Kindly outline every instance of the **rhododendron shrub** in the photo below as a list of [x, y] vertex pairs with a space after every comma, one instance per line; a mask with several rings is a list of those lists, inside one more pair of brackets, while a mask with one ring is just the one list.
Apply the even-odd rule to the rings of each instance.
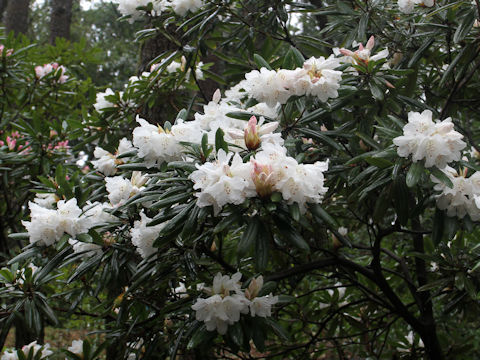
[[[153, 59], [145, 72], [133, 76], [122, 89], [99, 89], [78, 121], [83, 134], [74, 140], [76, 149], [84, 149], [90, 170], [59, 169], [55, 182], [44, 178], [36, 189], [41, 193], [28, 202], [28, 212], [23, 220], [24, 232], [12, 236], [29, 244], [0, 272], [6, 285], [3, 296], [16, 295], [6, 308], [10, 312], [27, 296], [26, 283], [35, 291], [43, 284], [54, 282], [62, 270], [70, 288], [58, 296], [71, 311], [82, 312], [82, 300], [97, 299], [94, 313], [103, 320], [108, 359], [241, 358], [332, 358], [335, 351], [342, 358], [413, 358], [446, 359], [449, 353], [466, 360], [480, 350], [472, 338], [478, 335], [479, 247], [480, 192], [478, 156], [478, 51], [477, 5], [467, 2], [342, 2], [310, 3], [254, 1], [117, 1], [124, 27], [137, 20], [152, 27], [139, 32], [137, 40], [150, 41], [160, 34], [176, 44]], [[36, 80], [39, 86], [67, 86], [72, 79], [68, 67], [50, 65], [53, 70]], [[19, 135], [10, 131], [2, 144], [4, 151], [36, 151], [29, 142], [18, 149]], [[176, 117], [162, 112], [160, 122], [151, 119], [147, 110], [159, 104], [175, 108]], [[56, 316], [46, 300], [29, 307]], [[217, 90], [209, 97], [202, 87], [203, 78], [215, 83]], [[86, 348], [75, 342], [69, 350], [70, 357]], [[8, 64], [16, 50], [3, 57]], [[175, 100], [164, 95], [177, 90]]]

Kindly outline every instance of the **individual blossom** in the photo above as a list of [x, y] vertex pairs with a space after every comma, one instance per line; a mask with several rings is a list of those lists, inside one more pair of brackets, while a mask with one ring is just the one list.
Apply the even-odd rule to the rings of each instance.
[[271, 107], [275, 107], [279, 103], [284, 105], [287, 101], [294, 93], [291, 87], [292, 80], [297, 74], [291, 70], [282, 70], [278, 72], [274, 70], [269, 70], [266, 68], [262, 68], [259, 70], [253, 70], [245, 75], [246, 81], [244, 85], [245, 89], [250, 96], [260, 102], [264, 102]]
[[346, 59], [340, 59], [349, 63], [366, 66], [371, 61], [377, 61], [386, 58], [389, 54], [388, 49], [384, 49], [374, 55], [371, 55], [371, 52], [375, 45], [375, 39], [373, 35], [372, 35], [364, 47], [362, 43], [358, 44], [358, 50], [354, 51], [342, 48], [338, 51], [346, 57]]
[[168, 162], [180, 159], [183, 149], [182, 147], [174, 136], [170, 131], [159, 126], [152, 125], [145, 120], [138, 117], [137, 122], [141, 125], [133, 130], [133, 144], [138, 150], [138, 156], [144, 159], [147, 167], [153, 167], [156, 163], [160, 164], [164, 161]]
[[320, 101], [325, 102], [330, 98], [334, 98], [338, 97], [338, 90], [340, 86], [340, 82], [342, 77], [342, 72], [334, 69], [341, 65], [339, 61], [333, 54], [327, 60], [323, 57], [317, 58], [313, 57], [304, 62], [303, 69], [297, 70], [297, 74], [292, 85], [294, 91], [297, 96], [307, 95], [310, 96], [316, 96]]
[[107, 192], [109, 193], [108, 198], [113, 206], [119, 206], [124, 204], [128, 199], [144, 189], [144, 185], [148, 179], [138, 171], [134, 171], [132, 174], [131, 179], [126, 179], [121, 176], [111, 177], [105, 178]]
[[253, 168], [251, 175], [257, 193], [260, 198], [265, 198], [271, 195], [273, 191], [275, 184], [275, 175], [273, 171], [272, 166], [268, 164], [261, 164], [253, 159], [251, 161]]
[[33, 347], [33, 351], [34, 357], [32, 358], [36, 358], [37, 354], [40, 353], [40, 355], [39, 359], [43, 359], [53, 354], [53, 351], [50, 350], [50, 344], [47, 344], [49, 343], [43, 345], [37, 344], [37, 340], [31, 343], [22, 347], [21, 352], [27, 357]]
[[264, 124], [264, 117], [260, 118], [260, 123], [258, 123], [256, 117], [252, 116], [245, 127], [243, 132], [237, 129], [231, 129], [226, 133], [234, 140], [243, 140], [243, 142], [236, 144], [242, 147], [245, 147], [249, 150], [257, 150], [261, 144], [269, 142], [280, 145], [283, 145], [283, 140], [280, 133], [273, 133], [277, 128], [279, 124], [278, 122], [272, 122]]
[[35, 203], [38, 205], [47, 209], [52, 209], [59, 199], [59, 197], [54, 193], [37, 193], [33, 201]]
[[[253, 183], [250, 177], [251, 167], [250, 163], [244, 164], [241, 157], [237, 154], [227, 153], [221, 148], [217, 154], [217, 160], [213, 162], [208, 162], [202, 165], [197, 165], [197, 170], [192, 173], [189, 178], [194, 182], [194, 190], [202, 190], [194, 194], [198, 197], [197, 206], [202, 207], [213, 205], [214, 213], [218, 214], [221, 208], [228, 203], [238, 205], [244, 202], [246, 198], [254, 196], [255, 194]], [[232, 162], [230, 166], [230, 159]]]
[[264, 296], [258, 297], [259, 293], [264, 285], [263, 276], [261, 276], [252, 279], [248, 287], [245, 291], [245, 297], [250, 300], [249, 306], [250, 310], [251, 317], [259, 316], [257, 317], [267, 317], [271, 316], [271, 312], [272, 306], [278, 302], [278, 296], [274, 296], [271, 294]]
[[404, 157], [412, 156], [413, 163], [425, 159], [425, 167], [437, 166], [439, 168], [443, 168], [450, 162], [460, 160], [461, 155], [460, 151], [466, 147], [466, 143], [462, 140], [463, 136], [455, 130], [451, 118], [435, 122], [432, 121], [432, 111], [426, 110], [421, 113], [411, 111], [408, 115], [408, 122], [403, 129], [403, 135], [393, 139], [393, 143], [398, 147], [397, 152], [399, 156]]
[[143, 211], [140, 214], [140, 220], [134, 221], [134, 227], [130, 231], [132, 241], [133, 245], [137, 248], [137, 252], [145, 259], [157, 252], [158, 248], [153, 246], [154, 242], [158, 237], [161, 231], [167, 223], [158, 224], [153, 226], [147, 226], [148, 223], [152, 221], [152, 219], [146, 216]]
[[230, 277], [218, 273], [215, 277], [212, 289], [209, 289], [211, 296], [205, 299], [199, 298], [191, 308], [195, 311], [196, 320], [205, 322], [208, 331], [212, 331], [217, 330], [219, 334], [225, 335], [229, 326], [240, 320], [240, 314], [247, 314], [249, 310], [249, 300], [241, 293], [239, 281], [241, 277], [241, 273], [237, 273]]
[[44, 64], [43, 66], [36, 66], [35, 68], [35, 72], [37, 79], [41, 79], [47, 75], [53, 72], [54, 76], [58, 76], [57, 82], [61, 84], [65, 83], [69, 77], [64, 74], [66, 70], [64, 66], [60, 66], [59, 64], [55, 62], [55, 63]]
[[104, 111], [106, 108], [110, 108], [115, 106], [115, 104], [106, 99], [107, 96], [111, 96], [115, 94], [113, 90], [111, 88], [107, 88], [104, 92], [100, 92], [96, 94], [96, 102], [94, 105], [95, 110], [100, 113]]
[[81, 356], [83, 355], [83, 340], [73, 340], [71, 346], [66, 349], [74, 354]]
[[204, 2], [203, 0], [171, 0], [170, 2], [170, 6], [171, 6], [173, 10], [177, 15], [184, 16], [189, 12], [195, 12], [206, 4]]
[[132, 23], [137, 20], [142, 19], [146, 14], [146, 12], [137, 8], [142, 7], [146, 7], [151, 2], [153, 10], [156, 16], [161, 14], [167, 7], [169, 1], [163, 0], [117, 0], [115, 1], [118, 5], [118, 11], [124, 16], [130, 16], [129, 22]]
[[85, 258], [100, 254], [102, 254], [102, 247], [99, 245], [92, 243], [83, 242], [75, 239], [69, 239], [69, 243], [72, 247], [74, 253], [78, 254], [82, 254], [82, 257], [86, 257]]
[[406, 14], [410, 14], [414, 12], [414, 8], [416, 4], [417, 5], [423, 7], [433, 7], [435, 4], [435, 0], [398, 0], [398, 6], [400, 11]]
[[448, 216], [462, 218], [468, 214], [473, 221], [480, 221], [480, 172], [476, 172], [471, 176], [467, 178], [467, 171], [464, 170], [459, 173], [453, 168], [447, 166], [441, 171], [449, 178], [453, 185], [451, 188], [432, 175], [431, 179], [436, 184], [433, 189], [441, 193], [436, 195], [437, 203], [437, 207], [441, 210], [446, 210]]
[[111, 153], [98, 146], [95, 148], [94, 155], [98, 160], [91, 161], [94, 166], [94, 168], [98, 170], [106, 176], [111, 176], [115, 174], [117, 170], [117, 165], [123, 164], [123, 160], [117, 157], [122, 154], [130, 151], [134, 149], [132, 143], [128, 140], [125, 137], [120, 140], [119, 146], [115, 154], [111, 154]]

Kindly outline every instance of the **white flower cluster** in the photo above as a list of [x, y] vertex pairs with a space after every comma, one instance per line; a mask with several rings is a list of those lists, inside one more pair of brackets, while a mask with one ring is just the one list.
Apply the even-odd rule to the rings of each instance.
[[436, 166], [441, 169], [451, 162], [460, 160], [461, 156], [460, 151], [466, 147], [466, 143], [462, 140], [463, 136], [455, 130], [451, 118], [435, 122], [432, 121], [432, 111], [426, 110], [421, 113], [415, 112], [409, 112], [408, 117], [408, 122], [403, 129], [403, 135], [393, 139], [393, 143], [398, 146], [397, 152], [399, 156], [404, 157], [412, 156], [412, 160], [415, 162], [425, 159], [425, 167], [429, 167]]
[[[50, 344], [40, 345], [35, 341], [31, 343], [22, 347], [21, 351], [26, 358], [31, 350], [33, 348], [33, 358], [37, 359], [36, 355], [39, 356], [38, 359], [43, 359], [48, 357], [54, 353], [50, 349]], [[4, 352], [0, 360], [20, 360], [17, 354], [17, 350], [8, 350]]]
[[145, 259], [157, 252], [158, 248], [153, 247], [153, 243], [158, 237], [160, 232], [164, 227], [167, 223], [167, 222], [153, 226], [146, 226], [152, 219], [146, 216], [142, 211], [140, 214], [141, 219], [134, 222], [134, 227], [130, 231], [132, 241], [133, 245], [137, 247], [137, 252]]
[[42, 66], [36, 66], [35, 69], [35, 74], [37, 79], [41, 79], [47, 75], [53, 72], [55, 76], [59, 76], [58, 80], [55, 80], [59, 83], [62, 84], [66, 82], [68, 78], [69, 77], [64, 74], [66, 70], [64, 66], [61, 66], [57, 63], [48, 63], [50, 64], [45, 64]]
[[219, 334], [225, 335], [229, 326], [240, 320], [240, 315], [250, 313], [251, 316], [266, 317], [271, 316], [271, 312], [272, 306], [278, 302], [278, 297], [271, 294], [266, 296], [257, 296], [263, 286], [263, 277], [261, 276], [251, 281], [248, 288], [242, 291], [240, 282], [242, 274], [238, 272], [231, 276], [233, 277], [219, 273], [213, 278], [213, 285], [211, 289], [205, 289], [211, 296], [207, 298], [199, 298], [192, 307], [196, 314], [196, 320], [205, 322], [206, 328], [209, 331], [217, 330]]
[[144, 189], [143, 185], [147, 182], [147, 178], [138, 171], [133, 171], [130, 180], [126, 179], [122, 176], [110, 177], [105, 178], [106, 188], [107, 192], [109, 193], [108, 198], [110, 202], [113, 206], [119, 206], [124, 204], [128, 199]]
[[57, 209], [51, 209], [43, 207], [33, 202], [29, 202], [31, 221], [22, 221], [28, 232], [30, 239], [30, 243], [37, 243], [40, 245], [49, 246], [60, 240], [62, 236], [66, 233], [73, 237], [79, 234], [87, 233], [89, 229], [107, 222], [115, 221], [117, 219], [103, 210], [112, 207], [108, 204], [96, 203], [86, 205], [83, 210], [78, 207], [76, 199], [71, 199], [67, 201], [63, 200], [57, 201]]
[[398, 0], [398, 6], [400, 11], [406, 14], [410, 14], [414, 12], [415, 5], [417, 5], [423, 7], [433, 7], [435, 4], [435, 0]]
[[130, 22], [141, 19], [145, 14], [145, 12], [137, 9], [139, 7], [145, 7], [151, 2], [154, 13], [158, 16], [163, 12], [170, 8], [178, 15], [185, 16], [189, 11], [193, 13], [205, 5], [203, 0], [116, 0], [119, 12], [123, 15], [131, 17]]
[[218, 152], [216, 161], [197, 166], [197, 170], [190, 175], [190, 179], [194, 182], [194, 189], [201, 191], [194, 194], [198, 197], [197, 206], [202, 207], [212, 205], [216, 215], [226, 203], [239, 204], [244, 202], [246, 198], [258, 196], [265, 197], [276, 191], [280, 192], [284, 200], [290, 204], [297, 203], [303, 213], [306, 209], [306, 203], [319, 203], [328, 189], [324, 185], [324, 173], [328, 168], [328, 162], [317, 162], [313, 164], [299, 164], [294, 158], [287, 156], [287, 149], [281, 146], [267, 143], [262, 148], [249, 162], [244, 163], [239, 155], [231, 153], [227, 154], [222, 150]]
[[113, 176], [117, 170], [116, 166], [124, 162], [116, 157], [121, 154], [134, 150], [131, 142], [125, 138], [122, 138], [119, 143], [119, 145], [116, 153], [112, 154], [102, 148], [97, 146], [94, 151], [94, 155], [98, 160], [91, 161], [94, 166], [94, 168], [98, 170], [102, 173], [107, 176]]
[[339, 61], [333, 54], [328, 58], [311, 58], [305, 62], [303, 67], [292, 70], [281, 69], [277, 71], [264, 68], [257, 70], [253, 70], [245, 75], [246, 80], [243, 84], [243, 87], [250, 96], [261, 102], [265, 102], [269, 107], [275, 107], [277, 103], [284, 104], [291, 96], [302, 96], [304, 95], [317, 97], [320, 101], [325, 102], [330, 98], [334, 98], [338, 97], [338, 90], [343, 72], [334, 69], [341, 65]]
[[438, 208], [442, 210], [446, 210], [448, 216], [462, 218], [468, 214], [473, 221], [477, 221], [480, 220], [480, 172], [477, 172], [467, 178], [466, 175], [466, 171], [462, 171], [459, 175], [456, 170], [448, 166], [442, 170], [451, 181], [454, 187], [450, 188], [441, 181], [432, 175], [431, 177], [432, 181], [436, 183], [434, 189], [441, 192], [440, 194], [436, 195]]

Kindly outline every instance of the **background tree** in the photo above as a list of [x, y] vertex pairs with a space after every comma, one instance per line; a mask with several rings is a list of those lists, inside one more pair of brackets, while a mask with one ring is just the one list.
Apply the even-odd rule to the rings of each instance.
[[73, 0], [52, 0], [51, 3], [50, 30], [50, 43], [55, 44], [56, 37], [60, 37], [70, 40], [70, 31], [72, 16], [72, 10]]
[[30, 0], [16, 0], [14, 1], [8, 1], [5, 17], [5, 21], [7, 33], [13, 31], [16, 35], [21, 34], [26, 34], [28, 30], [29, 22], [29, 12]]

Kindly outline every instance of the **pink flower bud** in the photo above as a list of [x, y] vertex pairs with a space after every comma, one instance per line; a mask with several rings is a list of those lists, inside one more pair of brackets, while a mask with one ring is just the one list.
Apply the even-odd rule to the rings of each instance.
[[245, 130], [244, 131], [244, 138], [246, 146], [249, 150], [257, 150], [261, 143], [257, 128], [257, 120], [255, 116], [252, 116], [248, 122], [248, 124]]
[[266, 165], [260, 164], [256, 161], [252, 159], [251, 161], [253, 165], [253, 170], [251, 174], [252, 179], [255, 185], [257, 193], [261, 198], [265, 197], [270, 196], [273, 191], [273, 187], [274, 183], [272, 167], [270, 165]]

